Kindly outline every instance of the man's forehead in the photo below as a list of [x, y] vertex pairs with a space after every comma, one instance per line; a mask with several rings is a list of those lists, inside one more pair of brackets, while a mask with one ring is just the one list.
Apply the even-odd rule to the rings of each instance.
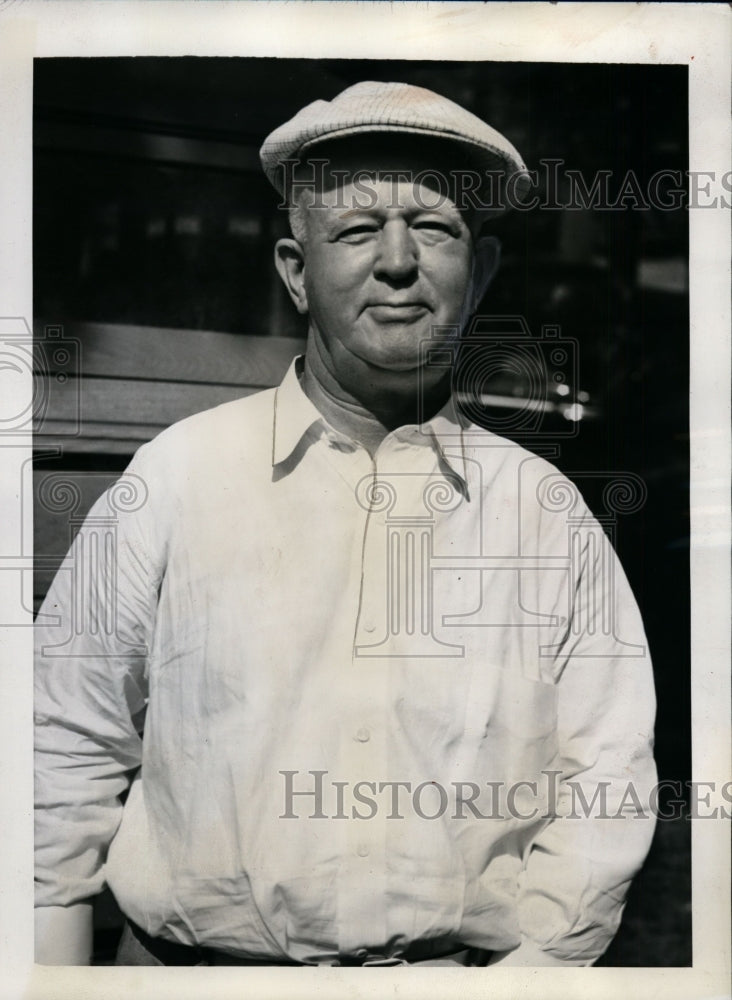
[[459, 210], [449, 192], [441, 189], [440, 185], [406, 178], [401, 171], [386, 170], [372, 173], [356, 174], [340, 179], [333, 185], [324, 190], [311, 193], [304, 201], [309, 216], [334, 215], [344, 219], [358, 214], [375, 215], [400, 214], [411, 217], [427, 212], [435, 213], [457, 219], [468, 216], [469, 212]]
[[351, 213], [359, 211], [436, 211], [464, 217], [469, 227], [473, 228], [473, 206], [461, 198], [461, 191], [476, 185], [466, 175], [475, 172], [468, 158], [457, 155], [450, 144], [421, 137], [383, 136], [356, 136], [349, 140], [323, 143], [312, 149], [308, 158], [301, 161], [295, 173], [291, 199], [309, 207], [333, 208]]

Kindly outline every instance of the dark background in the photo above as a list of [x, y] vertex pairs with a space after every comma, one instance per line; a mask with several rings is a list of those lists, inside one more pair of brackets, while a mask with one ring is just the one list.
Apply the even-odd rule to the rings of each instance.
[[[60, 325], [83, 321], [276, 337], [301, 337], [306, 332], [273, 271], [272, 244], [286, 229], [286, 218], [258, 166], [257, 152], [265, 136], [311, 99], [329, 99], [349, 84], [365, 79], [399, 80], [432, 88], [471, 110], [508, 136], [532, 169], [544, 158], [560, 158], [590, 183], [597, 170], [611, 170], [613, 192], [631, 169], [643, 189], [654, 171], [687, 169], [687, 75], [684, 67], [660, 66], [186, 58], [35, 60], [34, 189], [34, 305], [36, 317]], [[619, 519], [613, 539], [641, 607], [654, 660], [658, 695], [657, 756], [661, 778], [685, 781], [690, 777], [689, 571], [688, 542], [688, 231], [685, 208], [673, 210], [535, 210], [512, 213], [492, 225], [503, 244], [502, 268], [480, 309], [483, 314], [522, 316], [535, 336], [549, 323], [578, 344], [579, 385], [586, 403], [584, 417], [573, 425], [557, 414], [547, 417], [532, 448], [561, 444], [550, 459], [577, 481], [598, 516], [604, 515], [601, 491], [608, 479], [582, 476], [582, 472], [631, 472], [643, 478], [649, 494], [643, 508]], [[660, 823], [647, 865], [632, 888], [621, 930], [601, 965], [691, 965], [689, 827], [684, 819]], [[72, 459], [73, 444], [50, 466], [122, 471], [130, 456], [100, 451]], [[97, 950], [101, 962], [113, 946], [117, 916], [104, 898], [99, 904]]]

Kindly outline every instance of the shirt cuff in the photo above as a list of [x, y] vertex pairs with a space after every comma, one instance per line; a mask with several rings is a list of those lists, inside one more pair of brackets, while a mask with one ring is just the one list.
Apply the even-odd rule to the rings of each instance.
[[595, 959], [582, 958], [574, 959], [560, 959], [543, 950], [534, 942], [524, 937], [519, 947], [511, 951], [495, 952], [489, 961], [488, 965], [500, 965], [510, 967], [582, 967], [591, 965]]

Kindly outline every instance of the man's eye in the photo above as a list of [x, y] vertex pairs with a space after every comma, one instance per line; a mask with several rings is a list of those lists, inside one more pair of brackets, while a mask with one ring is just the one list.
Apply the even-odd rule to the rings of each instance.
[[440, 222], [436, 220], [425, 220], [414, 224], [413, 228], [428, 235], [443, 236], [450, 236], [454, 235], [452, 227], [445, 223]]
[[362, 225], [354, 226], [342, 231], [338, 236], [338, 240], [342, 242], [353, 243], [363, 242], [377, 232], [377, 227], [373, 225], [364, 224]]

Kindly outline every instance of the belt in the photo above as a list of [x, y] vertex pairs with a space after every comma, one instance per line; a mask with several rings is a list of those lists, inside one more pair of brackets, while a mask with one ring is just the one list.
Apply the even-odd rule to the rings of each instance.
[[[223, 951], [202, 946], [190, 946], [151, 936], [128, 918], [125, 932], [133, 936], [140, 947], [158, 963], [169, 966], [227, 965], [234, 966], [301, 966], [305, 963], [284, 959], [255, 959], [243, 958]], [[353, 955], [345, 955], [322, 964], [347, 967], [378, 966], [388, 966], [429, 962], [440, 959], [463, 965], [486, 965], [489, 953], [480, 950], [458, 946], [441, 952], [429, 942], [414, 942], [397, 958], [390, 958], [372, 953], [365, 949]], [[120, 964], [128, 964], [123, 957]]]

